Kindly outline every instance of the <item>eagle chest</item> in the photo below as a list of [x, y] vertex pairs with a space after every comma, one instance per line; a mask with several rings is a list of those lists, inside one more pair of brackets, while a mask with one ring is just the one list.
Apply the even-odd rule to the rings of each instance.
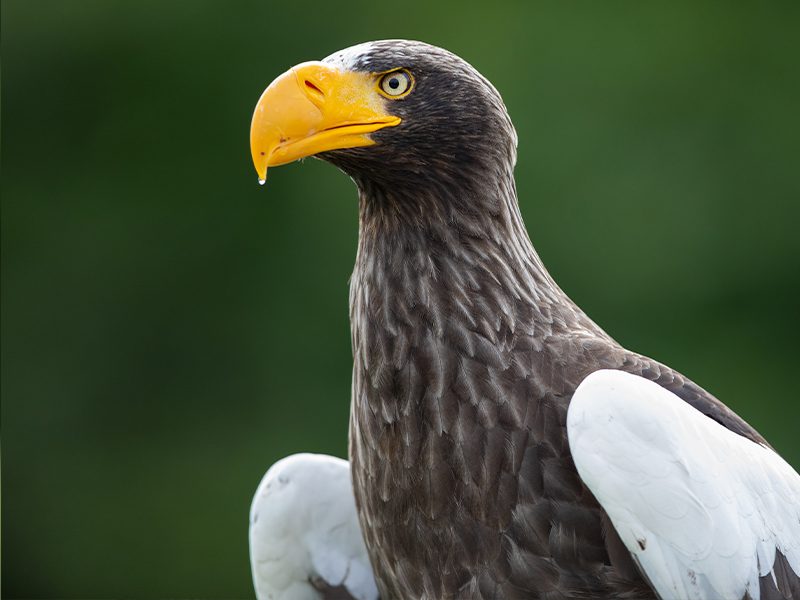
[[[394, 595], [447, 596], [498, 571], [509, 573], [516, 552], [531, 551], [547, 556], [554, 499], [572, 503], [583, 493], [568, 452], [565, 431], [567, 400], [544, 381], [558, 375], [558, 363], [551, 364], [546, 350], [521, 336], [506, 336], [504, 344], [492, 344], [493, 352], [482, 351], [484, 336], [451, 318], [442, 325], [426, 311], [408, 312], [408, 322], [387, 315], [369, 294], [354, 290], [352, 309], [354, 364], [351, 447], [355, 491], [367, 545], [379, 572], [386, 569], [386, 580], [400, 586]], [[421, 581], [419, 573], [437, 574], [437, 580]], [[531, 376], [530, 367], [538, 363], [543, 376]]]

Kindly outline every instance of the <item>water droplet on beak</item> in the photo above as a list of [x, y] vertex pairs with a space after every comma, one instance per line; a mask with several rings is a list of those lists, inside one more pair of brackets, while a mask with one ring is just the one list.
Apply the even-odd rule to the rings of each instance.
[[259, 185], [263, 185], [262, 186], [266, 183], [266, 179], [263, 179], [259, 178], [258, 181]]

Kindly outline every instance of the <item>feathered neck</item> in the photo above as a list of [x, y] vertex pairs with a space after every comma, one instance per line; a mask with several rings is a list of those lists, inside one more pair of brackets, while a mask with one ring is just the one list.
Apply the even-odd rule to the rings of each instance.
[[[556, 359], [557, 349], [549, 350], [550, 341], [597, 336], [608, 338], [557, 286], [541, 262], [528, 237], [518, 207], [511, 167], [505, 171], [448, 188], [443, 184], [414, 186], [415, 193], [398, 188], [360, 182], [360, 224], [358, 253], [350, 291], [351, 332], [354, 357], [354, 405], [366, 403], [382, 414], [378, 419], [391, 424], [411, 407], [396, 404], [399, 398], [408, 403], [421, 385], [438, 395], [455, 381], [476, 382], [488, 372], [513, 374], [525, 379], [534, 349], [542, 360]], [[489, 371], [465, 377], [464, 370], [478, 365]], [[475, 393], [474, 389], [463, 394], [465, 398]]]
[[579, 311], [554, 282], [532, 245], [520, 214], [513, 175], [513, 163], [508, 159], [503, 166], [471, 173], [461, 179], [435, 174], [429, 177], [417, 177], [416, 184], [403, 186], [356, 178], [359, 191], [359, 243], [355, 274], [386, 292], [403, 294], [412, 305], [423, 304], [435, 287], [441, 294], [477, 296], [489, 294], [505, 294], [512, 300], [532, 305], [565, 305], [571, 311]]

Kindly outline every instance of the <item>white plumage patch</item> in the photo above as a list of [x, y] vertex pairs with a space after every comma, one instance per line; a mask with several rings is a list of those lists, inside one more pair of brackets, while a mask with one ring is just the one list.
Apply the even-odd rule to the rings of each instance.
[[319, 578], [331, 587], [343, 586], [356, 600], [377, 600], [378, 593], [357, 519], [348, 462], [331, 456], [310, 454], [296, 454], [278, 461], [267, 472], [258, 487], [251, 506], [249, 536], [252, 574], [258, 600], [317, 600], [322, 597], [310, 582]]
[[364, 42], [339, 51], [323, 59], [324, 62], [338, 64], [343, 70], [356, 71], [362, 69], [364, 60], [369, 57], [374, 53], [374, 42]]
[[747, 592], [753, 600], [760, 600], [759, 577], [772, 574], [777, 550], [784, 554], [792, 571], [800, 575], [800, 477], [778, 454], [733, 432], [709, 418], [661, 386], [638, 376], [614, 370], [602, 370], [589, 375], [576, 390], [569, 408], [567, 426], [570, 448], [579, 474], [608, 514], [617, 532], [661, 598], [712, 599], [741, 600]]

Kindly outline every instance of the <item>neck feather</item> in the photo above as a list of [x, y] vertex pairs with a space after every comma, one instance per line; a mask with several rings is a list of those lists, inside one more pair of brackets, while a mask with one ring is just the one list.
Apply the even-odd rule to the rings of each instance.
[[533, 360], [549, 360], [548, 346], [554, 340], [575, 340], [588, 336], [607, 336], [556, 286], [530, 243], [519, 212], [511, 169], [502, 176], [482, 178], [473, 188], [418, 185], [415, 194], [361, 182], [359, 247], [350, 293], [351, 323], [354, 358], [354, 420], [360, 423], [372, 422], [370, 414], [389, 424], [396, 422], [416, 405], [421, 394], [449, 402], [459, 398], [475, 402], [481, 386], [498, 378], [534, 384], [529, 378]]
[[[489, 295], [505, 296], [509, 300], [533, 306], [562, 306], [570, 311], [578, 310], [553, 281], [530, 242], [519, 209], [512, 171], [510, 167], [491, 174], [468, 178], [466, 182], [438, 178], [435, 185], [431, 179], [405, 189], [365, 180], [358, 181], [360, 201], [359, 220], [359, 245], [354, 284], [360, 281], [371, 286], [375, 294], [387, 293], [415, 308], [427, 308], [434, 312], [447, 307], [446, 298], [487, 302]], [[498, 299], [495, 306], [486, 306], [506, 312]]]

